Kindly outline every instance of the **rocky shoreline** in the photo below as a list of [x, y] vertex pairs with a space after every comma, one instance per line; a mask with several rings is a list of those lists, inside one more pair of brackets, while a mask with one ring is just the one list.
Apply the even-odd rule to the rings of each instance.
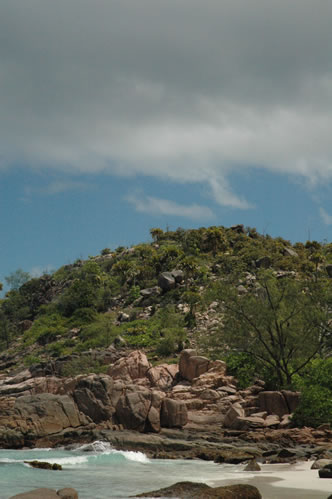
[[221, 361], [211, 361], [192, 350], [183, 350], [178, 365], [166, 365], [152, 366], [142, 351], [120, 351], [111, 347], [104, 355], [108, 366], [107, 374], [95, 374], [66, 377], [61, 376], [60, 361], [36, 366], [7, 376], [3, 375], [0, 380], [0, 446], [4, 448], [45, 447], [68, 446], [100, 440], [107, 441], [117, 449], [142, 451], [150, 457], [160, 458], [189, 459], [197, 458], [235, 464], [255, 459], [267, 463], [293, 462], [298, 459], [324, 459], [332, 462], [332, 431], [327, 424], [317, 429], [307, 428], [291, 428], [291, 414], [298, 402], [299, 394], [287, 391], [273, 392], [264, 390], [264, 382], [257, 380], [255, 384], [245, 390], [238, 390], [234, 378], [227, 376], [225, 363]]

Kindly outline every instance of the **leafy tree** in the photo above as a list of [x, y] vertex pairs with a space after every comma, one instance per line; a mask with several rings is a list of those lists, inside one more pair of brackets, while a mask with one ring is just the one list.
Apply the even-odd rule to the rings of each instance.
[[107, 247], [103, 249], [102, 249], [100, 253], [103, 257], [104, 256], [111, 254], [111, 249]]
[[20, 268], [15, 271], [11, 273], [7, 276], [6, 275], [5, 280], [7, 284], [10, 288], [12, 290], [17, 290], [24, 284], [31, 279], [31, 277], [29, 273], [24, 271]]
[[223, 301], [224, 312], [223, 329], [216, 334], [211, 334], [211, 345], [225, 352], [230, 349], [236, 352], [243, 352], [255, 358], [257, 363], [270, 368], [276, 374], [278, 386], [290, 386], [294, 375], [302, 371], [313, 358], [322, 353], [327, 340], [331, 332], [331, 314], [329, 307], [331, 300], [331, 294], [324, 282], [316, 282], [300, 281], [290, 278], [276, 279], [267, 273], [258, 280], [259, 287], [240, 296], [235, 287], [224, 283], [220, 289], [220, 297]]
[[150, 230], [150, 234], [154, 242], [157, 243], [161, 240], [164, 235], [164, 233], [162, 229], [158, 228], [151, 228]]
[[61, 313], [68, 317], [77, 309], [89, 307], [97, 308], [99, 300], [101, 297], [103, 278], [102, 272], [98, 264], [92, 261], [87, 261], [81, 268], [70, 286], [62, 295], [58, 303], [58, 308]]

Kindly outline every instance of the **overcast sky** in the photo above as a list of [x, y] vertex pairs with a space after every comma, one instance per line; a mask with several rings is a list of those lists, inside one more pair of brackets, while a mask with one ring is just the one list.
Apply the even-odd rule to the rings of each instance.
[[[272, 234], [305, 239], [308, 230], [316, 230], [316, 239], [330, 238], [332, 222], [331, 184], [332, 176], [332, 2], [323, 0], [0, 0], [0, 181], [2, 185], [1, 210], [17, 212], [18, 216], [0, 227], [8, 233], [7, 247], [2, 244], [2, 256], [5, 261], [22, 226], [28, 223], [22, 214], [33, 207], [36, 227], [47, 230], [37, 214], [53, 205], [53, 230], [67, 221], [61, 209], [65, 203], [83, 203], [91, 195], [91, 209], [99, 218], [106, 209], [113, 213], [116, 199], [122, 230], [131, 218], [140, 221], [142, 229], [170, 221], [175, 225], [226, 224], [247, 219], [254, 225], [270, 224]], [[104, 233], [105, 243], [126, 240], [115, 223], [111, 236]], [[18, 253], [11, 265], [26, 267], [34, 263], [18, 262], [23, 253]], [[133, 241], [144, 239], [147, 235], [131, 234]], [[87, 236], [101, 242], [101, 232]], [[27, 241], [26, 234], [21, 242], [21, 251]], [[58, 245], [66, 234], [59, 233]], [[61, 258], [61, 251], [55, 259], [57, 265]], [[71, 223], [80, 226], [79, 217]]]

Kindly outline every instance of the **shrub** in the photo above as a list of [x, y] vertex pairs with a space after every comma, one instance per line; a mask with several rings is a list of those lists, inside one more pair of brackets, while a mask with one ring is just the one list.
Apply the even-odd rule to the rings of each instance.
[[156, 348], [156, 353], [162, 356], [165, 357], [180, 351], [183, 349], [183, 345], [186, 338], [186, 334], [183, 328], [168, 328], [162, 330], [161, 333], [163, 337], [159, 342]]
[[324, 423], [328, 423], [332, 424], [332, 391], [323, 386], [317, 385], [310, 386], [306, 386], [301, 393], [300, 402], [293, 415], [292, 420], [292, 425], [301, 427], [304, 426], [316, 427]]
[[95, 310], [94, 309], [85, 307], [85, 308], [76, 309], [71, 318], [71, 323], [75, 326], [80, 326], [86, 324], [88, 324], [96, 320], [97, 316], [97, 314]]
[[24, 338], [28, 345], [38, 342], [39, 344], [44, 345], [51, 342], [55, 340], [58, 335], [62, 335], [66, 333], [68, 329], [66, 326], [66, 320], [58, 313], [53, 313], [49, 315], [43, 315], [36, 319], [30, 329], [28, 329], [24, 335]]
[[238, 381], [238, 387], [242, 389], [247, 387], [251, 385], [255, 377], [256, 373], [256, 366], [254, 361], [252, 357], [247, 354], [243, 353], [231, 353], [224, 358], [227, 366], [227, 374], [235, 377]]
[[332, 357], [325, 359], [314, 359], [307, 368], [301, 377], [299, 375], [295, 380], [295, 387], [301, 391], [300, 403], [294, 413], [292, 421], [295, 426], [309, 426], [316, 427], [323, 423], [328, 423], [332, 424]]

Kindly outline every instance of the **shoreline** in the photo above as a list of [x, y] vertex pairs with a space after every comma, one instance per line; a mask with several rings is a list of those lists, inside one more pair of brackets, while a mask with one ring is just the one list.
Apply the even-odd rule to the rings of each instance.
[[303, 461], [292, 464], [260, 464], [262, 471], [254, 472], [248, 472], [248, 478], [243, 477], [243, 474], [235, 479], [227, 479], [214, 482], [212, 486], [219, 486], [245, 483], [257, 487], [264, 499], [323, 499], [327, 499], [332, 492], [332, 479], [323, 479], [318, 477], [318, 470], [310, 470], [313, 461]]
[[[251, 485], [256, 487], [264, 499], [327, 499], [332, 491], [332, 479], [321, 479], [318, 475], [318, 470], [311, 470], [312, 461], [299, 461], [293, 464], [288, 463], [278, 464], [260, 464], [261, 472], [244, 471], [246, 463], [234, 465], [220, 464], [214, 463], [212, 473], [204, 460], [182, 458], [179, 463], [173, 463], [178, 471], [177, 476], [173, 476], [173, 481], [167, 486], [171, 486], [188, 479], [193, 482], [204, 483], [212, 487], [225, 487], [231, 485]], [[166, 474], [172, 460], [163, 460], [151, 458], [151, 470], [158, 470], [162, 474], [164, 469]], [[194, 467], [196, 471], [190, 478], [186, 472], [190, 461], [195, 463]], [[99, 498], [118, 497], [118, 495], [98, 495]], [[77, 489], [77, 484], [74, 479], [72, 483], [67, 483]], [[137, 490], [140, 494], [143, 487], [143, 481]], [[150, 491], [156, 491], [152, 484]], [[53, 454], [52, 462], [57, 459]], [[85, 455], [88, 459], [89, 452]], [[172, 479], [170, 474], [167, 479]], [[135, 497], [132, 493], [129, 497]], [[57, 485], [52, 483], [53, 487]]]

